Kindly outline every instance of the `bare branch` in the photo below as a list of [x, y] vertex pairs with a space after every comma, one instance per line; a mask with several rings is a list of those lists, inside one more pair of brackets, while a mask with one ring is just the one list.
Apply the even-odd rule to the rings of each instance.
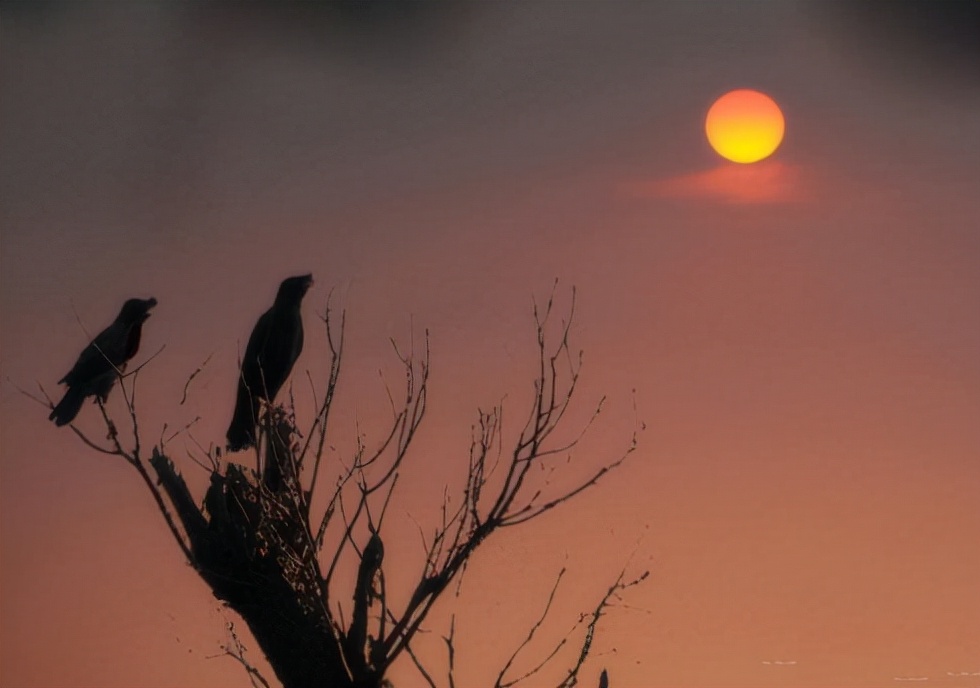
[[304, 461], [315, 431], [318, 435], [318, 441], [315, 453], [314, 467], [311, 475], [309, 491], [311, 495], [316, 486], [326, 437], [328, 420], [341, 370], [346, 326], [346, 311], [341, 311], [341, 318], [339, 340], [335, 342], [330, 320], [330, 295], [328, 295], [325, 313], [321, 318], [325, 325], [328, 344], [331, 354], [330, 372], [323, 402], [320, 406], [312, 427], [307, 435], [307, 440], [298, 457], [297, 461], [301, 466]]
[[212, 444], [208, 449], [205, 449], [192, 433], [188, 432], [188, 437], [205, 457], [206, 455], [211, 467], [204, 465], [201, 461], [194, 459], [195, 463], [202, 466], [204, 469], [217, 474], [220, 470], [220, 447], [216, 447]]
[[450, 628], [448, 636], [444, 637], [447, 646], [448, 660], [448, 678], [449, 688], [456, 688], [455, 673], [455, 625], [456, 617], [454, 613], [450, 620]]
[[320, 407], [317, 396], [316, 387], [309, 369], [305, 369], [305, 374], [307, 381], [309, 385], [311, 395], [313, 403], [313, 408], [319, 409]]
[[586, 628], [586, 633], [575, 665], [570, 669], [562, 682], [558, 684], [558, 688], [572, 688], [577, 685], [579, 672], [590, 652], [597, 624], [612, 599], [627, 589], [639, 584], [649, 576], [649, 571], [644, 572], [634, 579], [624, 582], [625, 574], [625, 569], [623, 569], [616, 580], [592, 612]]
[[125, 373], [117, 369], [117, 372], [121, 378], [133, 376], [137, 374], [154, 359], [165, 350], [167, 344], [163, 344], [157, 351], [131, 371]]
[[196, 370], [191, 373], [184, 385], [181, 399], [178, 405], [183, 405], [186, 401], [189, 387], [191, 383], [198, 374], [200, 374], [209, 362], [214, 354], [212, 351], [199, 366]]
[[70, 303], [72, 310], [74, 316], [77, 323], [82, 331], [84, 335], [87, 340], [91, 341], [93, 338], [88, 331], [83, 322], [75, 306], [73, 299], [70, 299]]
[[87, 437], [86, 435], [73, 424], [70, 424], [69, 427], [87, 446], [96, 451], [107, 455], [128, 457], [117, 449], [108, 449], [98, 445]]
[[617, 460], [602, 467], [591, 477], [573, 489], [558, 497], [553, 499], [538, 507], [527, 506], [519, 511], [504, 517], [499, 521], [501, 526], [511, 526], [526, 522], [559, 505], [570, 500], [577, 495], [596, 484], [604, 475], [620, 466], [630, 454], [634, 452], [637, 446], [635, 437], [629, 447]]
[[201, 420], [201, 416], [196, 416], [196, 417], [177, 430], [167, 437], [163, 437], [168, 426], [164, 424], [159, 441], [159, 445], [162, 451], [166, 444], [187, 431]]
[[40, 382], [38, 380], [37, 384], [41, 392], [44, 396], [46, 400], [43, 400], [39, 397], [29, 392], [18, 385], [8, 376], [5, 376], [6, 381], [13, 386], [19, 392], [26, 397], [34, 401], [49, 410], [53, 409], [54, 405], [52, 400], [46, 392]]
[[550, 657], [546, 658], [542, 664], [523, 676], [511, 682], [504, 682], [504, 677], [522, 650], [531, 642], [545, 620], [549, 612], [562, 579], [567, 571], [567, 567], [562, 567], [557, 576], [542, 613], [538, 619], [532, 626], [523, 642], [516, 648], [499, 673], [495, 682], [495, 688], [508, 688], [521, 680], [530, 676], [537, 672]]
[[209, 655], [205, 659], [211, 659], [228, 656], [235, 660], [244, 668], [253, 687], [271, 688], [268, 682], [257, 668], [252, 665], [245, 657], [247, 650], [239, 638], [235, 629], [234, 623], [229, 621], [226, 626], [231, 636], [234, 645], [231, 649], [226, 645], [221, 646], [223, 653], [215, 655]]
[[430, 688], [437, 688], [433, 679], [412, 649], [410, 647], [406, 647], [406, 651], [412, 660], [414, 664]]

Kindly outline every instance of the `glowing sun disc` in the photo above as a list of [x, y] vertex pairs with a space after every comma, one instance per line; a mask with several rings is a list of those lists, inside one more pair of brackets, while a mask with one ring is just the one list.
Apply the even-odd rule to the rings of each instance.
[[758, 91], [747, 89], [740, 89], [728, 92], [716, 100], [707, 113], [705, 128], [708, 140], [714, 150], [723, 157], [736, 163], [754, 163], [769, 156], [778, 148], [783, 138], [786, 125], [781, 110], [772, 98]]

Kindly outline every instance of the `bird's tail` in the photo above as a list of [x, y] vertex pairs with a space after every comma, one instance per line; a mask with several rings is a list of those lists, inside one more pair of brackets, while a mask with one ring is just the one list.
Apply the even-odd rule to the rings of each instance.
[[255, 445], [255, 429], [258, 412], [258, 399], [254, 399], [246, 392], [245, 394], [239, 393], [233, 417], [228, 429], [226, 436], [228, 442], [227, 449], [231, 452], [241, 451]]
[[73, 388], [69, 388], [61, 400], [54, 408], [49, 416], [49, 420], [53, 420], [58, 427], [63, 426], [72, 422], [78, 414], [85, 399], [86, 395], [82, 392]]

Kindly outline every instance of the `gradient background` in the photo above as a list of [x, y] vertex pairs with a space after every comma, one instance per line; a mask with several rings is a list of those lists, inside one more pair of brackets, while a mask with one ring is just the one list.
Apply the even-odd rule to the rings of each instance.
[[[549, 629], [558, 634], [598, 599], [624, 563], [652, 577], [603, 618], [584, 685], [607, 666], [614, 686], [889, 686], [912, 677], [955, 688], [979, 684], [980, 658], [980, 85], [975, 41], [963, 16], [933, 23], [905, 12], [913, 3], [863, 4], [852, 12], [791, 0], [780, 2], [482, 2], [280, 10], [270, 4], [5, 3], [0, 44], [2, 287], [0, 666], [3, 686], [247, 686], [245, 674], [219, 651], [228, 615], [184, 563], [133, 469], [89, 450], [10, 384], [52, 392], [87, 340], [72, 309], [93, 333], [106, 325], [127, 297], [153, 295], [161, 301], [144, 331], [142, 358], [167, 345], [140, 377], [140, 420], [148, 439], [201, 415], [192, 435], [204, 445], [221, 441], [231, 412], [238, 351], [283, 277], [312, 270], [318, 282], [306, 300], [307, 346], [296, 368], [323, 379], [326, 341], [316, 319], [331, 288], [348, 311], [348, 351], [335, 438], [338, 451], [353, 444], [355, 416], [375, 438], [388, 416], [379, 369], [400, 380], [388, 340], [432, 330], [431, 408], [391, 511], [385, 567], [417, 567], [422, 552], [412, 518], [429, 523], [444, 484], [459, 488], [475, 409], [501, 400], [515, 421], [527, 410], [535, 354], [530, 297], [544, 297], [557, 276], [562, 305], [574, 283], [580, 295], [573, 343], [587, 352], [575, 424], [603, 392], [610, 397], [605, 413], [565, 473], [569, 480], [615, 457], [626, 446], [636, 413], [649, 427], [630, 461], [569, 507], [491, 540], [477, 553], [458, 604], [459, 685], [486, 685], [529, 627], [562, 564], [570, 566]], [[787, 136], [775, 158], [754, 167], [723, 166], [704, 140], [703, 117], [715, 97], [737, 87], [758, 88], [782, 104]], [[444, 603], [419, 647], [433, 672], [444, 676]], [[207, 475], [185, 458], [183, 437], [170, 446], [192, 484], [203, 490]], [[421, 683], [407, 659], [392, 676], [400, 688]], [[306, 383], [295, 375], [300, 414], [311, 415]], [[98, 434], [97, 415], [86, 405], [78, 424]], [[213, 353], [180, 406], [186, 377]]]

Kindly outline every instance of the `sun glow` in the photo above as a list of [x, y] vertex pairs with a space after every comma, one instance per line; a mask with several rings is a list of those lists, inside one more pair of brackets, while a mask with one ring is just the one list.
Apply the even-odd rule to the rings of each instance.
[[785, 127], [783, 114], [773, 99], [763, 93], [748, 89], [739, 89], [727, 93], [716, 100], [707, 113], [705, 128], [708, 140], [715, 151], [724, 158], [737, 163], [752, 163], [767, 158], [778, 148], [783, 138]]

